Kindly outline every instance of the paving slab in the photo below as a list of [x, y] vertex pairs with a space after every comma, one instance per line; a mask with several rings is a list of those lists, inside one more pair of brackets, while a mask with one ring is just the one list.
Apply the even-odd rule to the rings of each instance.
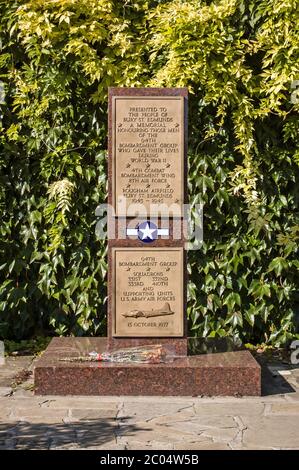
[[266, 409], [265, 415], [269, 415], [273, 414], [278, 415], [287, 415], [294, 416], [294, 417], [299, 415], [299, 402], [293, 401], [291, 401], [291, 402], [271, 404], [269, 408], [270, 409]]
[[245, 400], [236, 403], [235, 401], [231, 402], [228, 400], [227, 402], [221, 403], [216, 402], [212, 403], [195, 403], [194, 408], [196, 415], [201, 416], [207, 415], [210, 416], [227, 416], [250, 415], [255, 415], [259, 416], [263, 414], [263, 412], [265, 405], [259, 399], [259, 402], [253, 402]]
[[231, 450], [231, 449], [227, 444], [223, 443], [219, 443], [206, 441], [201, 441], [203, 442], [194, 442], [179, 444], [175, 444], [174, 447], [175, 450]]
[[299, 423], [298, 416], [287, 416], [289, 415], [278, 416], [272, 415], [274, 416], [268, 416], [256, 419], [244, 416], [243, 420], [246, 427], [243, 436], [243, 444], [249, 448], [253, 446], [260, 446], [266, 449], [287, 447], [291, 449], [299, 449]]
[[190, 410], [194, 414], [193, 406], [193, 402], [186, 402], [172, 403], [170, 396], [167, 401], [162, 403], [156, 399], [149, 400], [141, 404], [132, 402], [128, 403], [124, 403], [118, 414], [119, 419], [133, 420], [134, 421], [142, 417], [142, 420], [151, 419], [154, 417], [168, 415], [172, 413], [179, 413], [185, 410]]
[[10, 387], [0, 387], [0, 397], [4, 397], [9, 396], [12, 394], [12, 388]]
[[82, 409], [83, 405], [86, 405], [86, 398], [88, 401], [89, 409], [100, 409], [115, 408], [118, 401], [119, 403], [119, 397], [114, 397], [109, 400], [102, 400], [102, 397], [52, 397], [54, 396], [48, 398], [44, 397], [40, 397], [34, 396], [42, 406], [45, 407], [58, 409], [59, 408], [77, 408]]
[[15, 379], [16, 375], [20, 373], [23, 370], [30, 370], [31, 365], [33, 360], [33, 356], [18, 356], [14, 357], [6, 357], [4, 364], [0, 366], [0, 387], [11, 387]]
[[70, 417], [75, 420], [84, 421], [92, 421], [97, 420], [108, 419], [106, 418], [112, 419], [116, 418], [117, 410], [116, 408], [112, 409], [106, 408], [108, 409], [92, 409], [86, 408], [88, 409], [71, 409], [70, 412]]

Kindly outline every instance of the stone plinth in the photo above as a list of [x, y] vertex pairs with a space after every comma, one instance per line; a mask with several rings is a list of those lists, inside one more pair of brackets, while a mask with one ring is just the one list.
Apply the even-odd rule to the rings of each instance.
[[196, 396], [201, 395], [216, 396], [239, 395], [261, 395], [261, 372], [260, 367], [249, 351], [238, 351], [223, 353], [205, 354], [176, 358], [173, 362], [160, 364], [131, 364], [88, 362], [62, 362], [58, 358], [85, 355], [94, 350], [101, 352], [105, 351], [108, 345], [106, 338], [54, 338], [43, 355], [36, 364], [34, 372], [35, 393], [42, 395], [107, 395]]

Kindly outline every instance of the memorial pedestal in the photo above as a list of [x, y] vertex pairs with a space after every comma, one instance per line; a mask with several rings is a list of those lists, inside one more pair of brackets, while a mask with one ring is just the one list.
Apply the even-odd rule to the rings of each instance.
[[260, 367], [249, 351], [238, 351], [188, 356], [176, 358], [173, 362], [157, 364], [131, 364], [92, 362], [61, 362], [59, 358], [74, 356], [83, 356], [94, 350], [100, 353], [108, 349], [107, 338], [54, 338], [43, 355], [38, 361], [34, 370], [35, 393], [41, 395], [112, 395], [132, 396], [136, 395], [151, 396], [231, 396], [236, 395], [259, 396], [261, 392], [261, 372]]

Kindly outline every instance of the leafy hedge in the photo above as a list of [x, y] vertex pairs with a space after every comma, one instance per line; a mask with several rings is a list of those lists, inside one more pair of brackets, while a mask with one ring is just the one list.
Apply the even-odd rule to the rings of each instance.
[[4, 83], [5, 98], [0, 106], [2, 117], [0, 159], [0, 336], [11, 338], [22, 338], [43, 334], [105, 335], [106, 290], [106, 245], [95, 237], [95, 207], [106, 200], [107, 86], [188, 86], [190, 91], [189, 122], [189, 192], [192, 203], [204, 202], [204, 243], [202, 249], [189, 254], [189, 292], [188, 313], [192, 335], [215, 336], [235, 335], [246, 341], [282, 344], [298, 331], [299, 306], [298, 267], [299, 213], [299, 145], [298, 94], [295, 88], [299, 75], [298, 0], [220, 0], [216, 1], [96, 0], [0, 0], [0, 80]]

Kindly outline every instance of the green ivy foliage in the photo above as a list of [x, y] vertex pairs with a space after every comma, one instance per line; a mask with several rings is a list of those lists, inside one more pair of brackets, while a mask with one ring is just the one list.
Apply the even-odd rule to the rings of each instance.
[[298, 261], [299, 217], [299, 133], [297, 80], [299, 80], [299, 17], [298, 0], [72, 0], [0, 0], [0, 80], [4, 84], [5, 98], [0, 101], [0, 155], [0, 336], [13, 339], [45, 334], [104, 335], [106, 323], [106, 244], [95, 236], [95, 210], [98, 204], [106, 201], [107, 97], [108, 86], [187, 86], [190, 92], [189, 109], [189, 196], [191, 203], [204, 203], [204, 241], [201, 249], [189, 252], [188, 316], [191, 335], [212, 337], [232, 335], [253, 343], [283, 344], [298, 332], [299, 312]]

